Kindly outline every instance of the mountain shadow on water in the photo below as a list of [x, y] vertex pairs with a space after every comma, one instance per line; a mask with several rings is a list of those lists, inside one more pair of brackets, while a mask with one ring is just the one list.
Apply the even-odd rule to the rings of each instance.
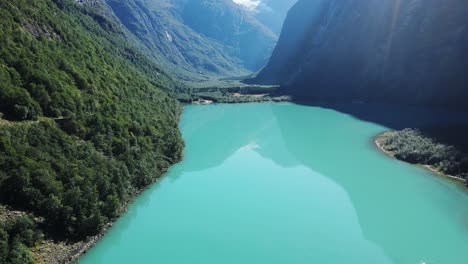
[[376, 103], [326, 103], [301, 101], [297, 103], [302, 105], [320, 107], [334, 110], [354, 116], [356, 118], [369, 122], [380, 124], [392, 130], [400, 130], [406, 128], [415, 128], [421, 131], [425, 135], [435, 139], [440, 143], [451, 145], [464, 152], [468, 152], [468, 138], [464, 135], [468, 135], [468, 114], [463, 111], [456, 111], [438, 108]]
[[[413, 190], [422, 186], [429, 186], [433, 188], [447, 188], [449, 193], [459, 191], [458, 186], [440, 178], [430, 179], [427, 172], [416, 167], [388, 158], [373, 146], [372, 140], [375, 135], [389, 128], [370, 121], [372, 119], [385, 119], [386, 123], [396, 128], [402, 128], [409, 125], [432, 126], [450, 125], [456, 122], [468, 122], [460, 120], [464, 115], [452, 114], [447, 119], [447, 112], [430, 109], [411, 109], [399, 109], [386, 105], [362, 105], [344, 104], [333, 107], [325, 104], [315, 107], [310, 107], [287, 104], [252, 104], [239, 106], [227, 105], [218, 105], [195, 107], [187, 111], [183, 119], [190, 120], [197, 115], [201, 119], [196, 122], [182, 122], [181, 131], [191, 131], [183, 135], [188, 141], [184, 170], [180, 170], [176, 167], [168, 176], [170, 180], [176, 181], [183, 175], [189, 177], [190, 173], [195, 171], [208, 173], [232, 158], [253, 152], [272, 162], [283, 169], [303, 169], [308, 172], [307, 177], [322, 179], [337, 187], [337, 192], [320, 202], [333, 204], [334, 200], [344, 198], [350, 205], [350, 219], [357, 220], [359, 227], [358, 236], [362, 236], [373, 245], [382, 250], [387, 257], [396, 263], [408, 245], [415, 245], [414, 250], [420, 258], [416, 262], [429, 256], [437, 257], [437, 252], [426, 252], [425, 247], [436, 248], [441, 241], [432, 237], [447, 237], [442, 228], [427, 232], [427, 226], [418, 224], [424, 216], [419, 214], [438, 205], [445, 214], [457, 221], [464, 212], [457, 212], [443, 205], [445, 196], [428, 192], [427, 196]], [[375, 113], [364, 122], [357, 121], [353, 113], [357, 116], [360, 112]], [[293, 182], [300, 182], [299, 175], [286, 173], [283, 177]], [[453, 247], [448, 248], [455, 256], [463, 241], [456, 240]], [[252, 176], [269, 176], [268, 170], [263, 171], [263, 167], [258, 171], [252, 172]], [[403, 243], [394, 243], [401, 239], [402, 233], [415, 234]], [[407, 200], [395, 202], [401, 191]], [[466, 200], [453, 201], [458, 206]], [[183, 127], [189, 124], [196, 127]], [[421, 247], [420, 239], [425, 242]], [[406, 202], [408, 206], [399, 206]], [[416, 206], [423, 204], [423, 209]], [[407, 177], [413, 177], [408, 182]], [[222, 136], [208, 136], [214, 134]], [[339, 221], [344, 219], [333, 219]]]
[[[272, 110], [284, 141], [285, 151], [293, 156], [297, 163], [305, 166], [331, 179], [346, 190], [357, 213], [364, 237], [383, 248], [387, 257], [397, 260], [404, 247], [417, 244], [420, 239], [424, 240], [427, 244], [438, 244], [431, 238], [443, 236], [442, 230], [433, 230], [429, 233], [416, 223], [412, 225], [407, 222], [421, 218], [417, 210], [404, 213], [411, 215], [411, 219], [401, 218], [398, 213], [402, 209], [395, 206], [394, 201], [384, 194], [383, 189], [392, 189], [397, 193], [403, 189], [417, 188], [419, 186], [402, 186], [399, 181], [399, 177], [407, 177], [407, 175], [396, 175], [390, 171], [396, 166], [406, 167], [406, 164], [396, 164], [392, 162], [381, 162], [381, 156], [370, 153], [379, 151], [371, 147], [373, 135], [386, 128], [373, 124], [357, 123], [344, 115], [338, 115], [335, 119], [323, 117], [327, 114], [310, 108], [303, 111], [297, 111], [295, 118], [291, 118], [281, 107], [273, 105]], [[434, 110], [415, 112], [402, 115], [405, 111], [389, 112], [392, 108], [387, 106], [347, 105], [342, 105], [338, 107], [347, 112], [374, 112], [373, 117], [386, 117], [387, 123], [397, 128], [417, 124], [423, 126], [439, 126], [457, 121], [457, 116], [447, 119], [444, 113], [437, 114]], [[410, 197], [408, 201], [409, 205], [417, 199], [425, 199], [430, 200], [429, 204], [438, 204], [441, 197], [421, 197], [408, 191]], [[400, 239], [400, 232], [412, 232], [419, 235], [414, 237], [414, 241], [407, 241], [403, 243], [391, 243]], [[360, 149], [348, 149], [349, 142], [359, 142]], [[422, 260], [425, 252], [419, 247], [414, 247], [414, 251], [420, 251]], [[447, 215], [458, 216], [458, 212], [451, 212], [445, 208]], [[457, 189], [449, 184], [445, 186], [443, 182], [439, 182], [447, 188]], [[314, 155], [307, 154], [309, 149], [314, 149]], [[383, 230], [394, 230], [391, 234], [383, 232]], [[365, 186], [376, 186], [369, 189]], [[368, 136], [368, 141], [362, 140]], [[321, 140], [312, 140], [317, 137]], [[426, 179], [424, 175], [421, 180]]]
[[[198, 122], [189, 124], [196, 125], [197, 129], [186, 129], [192, 132], [184, 135], [185, 140], [193, 143], [187, 147], [195, 150], [186, 151], [188, 156], [191, 152], [204, 154], [196, 159], [186, 156], [186, 162], [196, 162], [188, 167], [198, 170], [203, 170], [217, 166], [240, 149], [244, 147], [267, 146], [271, 148], [286, 148], [275, 141], [274, 137], [281, 137], [282, 131], [278, 130], [276, 123], [281, 119], [281, 130], [286, 130], [287, 124], [282, 110], [283, 104], [266, 104], [260, 108], [257, 103], [240, 106], [244, 108], [251, 108], [255, 115], [246, 116], [242, 115], [242, 111], [232, 111], [237, 105], [212, 105], [200, 107], [196, 106], [190, 106], [189, 116], [183, 116], [183, 119], [205, 117]], [[396, 107], [392, 105], [374, 104], [361, 104], [341, 103], [329, 104], [323, 103], [321, 104], [309, 105], [311, 110], [319, 108], [335, 111], [369, 122], [381, 125], [386, 128], [398, 130], [409, 127], [430, 128], [461, 126], [468, 123], [465, 113], [414, 107]], [[309, 117], [303, 113], [308, 111], [297, 111], [297, 115], [294, 115], [294, 119], [289, 121], [293, 129], [295, 123], [314, 123], [314, 116]], [[230, 133], [224, 137], [210, 139], [203, 139], [218, 127], [229, 127]], [[281, 157], [274, 158], [275, 162], [287, 166], [294, 165], [294, 160], [281, 154]], [[317, 124], [317, 133], [326, 134], [321, 128], [320, 124]], [[269, 153], [283, 153], [279, 151], [269, 151]], [[185, 130], [183, 121], [180, 129]], [[258, 148], [257, 152], [262, 153], [262, 148]], [[338, 125], [335, 129], [341, 129]]]

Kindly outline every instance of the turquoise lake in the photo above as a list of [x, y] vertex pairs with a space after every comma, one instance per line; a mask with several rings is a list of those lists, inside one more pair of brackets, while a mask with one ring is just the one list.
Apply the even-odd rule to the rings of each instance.
[[[329, 108], [284, 104], [261, 104], [186, 106], [180, 124], [186, 147], [183, 161], [171, 168], [169, 172], [135, 201], [99, 243], [79, 260], [80, 264], [111, 263], [212, 264], [388, 264], [459, 264], [468, 262], [468, 195], [465, 188], [416, 166], [389, 158], [374, 146], [373, 139], [375, 135], [388, 129], [385, 125], [374, 123]], [[398, 122], [411, 122], [412, 116], [380, 109], [388, 117], [397, 116]], [[439, 122], [434, 114], [430, 119], [418, 122]], [[357, 109], [362, 112], [375, 110]]]

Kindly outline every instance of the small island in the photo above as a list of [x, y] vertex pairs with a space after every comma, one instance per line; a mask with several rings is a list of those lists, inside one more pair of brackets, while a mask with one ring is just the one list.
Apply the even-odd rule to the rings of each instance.
[[397, 131], [387, 131], [376, 136], [375, 141], [376, 146], [391, 157], [413, 164], [418, 164], [436, 173], [461, 182], [468, 186], [468, 155], [459, 150], [454, 146], [442, 143], [436, 139], [426, 135], [416, 129], [407, 129]]

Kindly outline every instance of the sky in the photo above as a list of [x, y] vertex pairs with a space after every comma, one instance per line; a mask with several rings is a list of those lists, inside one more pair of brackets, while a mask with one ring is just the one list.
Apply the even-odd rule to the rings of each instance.
[[246, 7], [249, 9], [253, 10], [257, 8], [261, 1], [259, 0], [233, 0], [234, 3], [245, 6]]

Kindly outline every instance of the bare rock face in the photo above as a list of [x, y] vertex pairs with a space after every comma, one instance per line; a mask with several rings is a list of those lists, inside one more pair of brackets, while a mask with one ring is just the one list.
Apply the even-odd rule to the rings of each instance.
[[83, 5], [96, 5], [98, 2], [98, 0], [75, 0], [78, 4]]
[[301, 99], [383, 101], [410, 104], [437, 105], [468, 109], [468, 17], [468, 2], [456, 0], [329, 0], [300, 0], [289, 12], [278, 44], [269, 63], [255, 80], [256, 82], [282, 84], [288, 92]]
[[41, 36], [45, 37], [49, 40], [60, 40], [60, 36], [50, 27], [44, 26], [45, 25], [40, 25], [36, 22], [35, 21], [31, 23], [23, 23], [23, 28], [32, 35], [37, 38]]
[[275, 34], [280, 35], [283, 23], [287, 15], [288, 10], [298, 1], [296, 0], [264, 0], [260, 2], [258, 7], [254, 10], [256, 18], [265, 25], [269, 27]]

